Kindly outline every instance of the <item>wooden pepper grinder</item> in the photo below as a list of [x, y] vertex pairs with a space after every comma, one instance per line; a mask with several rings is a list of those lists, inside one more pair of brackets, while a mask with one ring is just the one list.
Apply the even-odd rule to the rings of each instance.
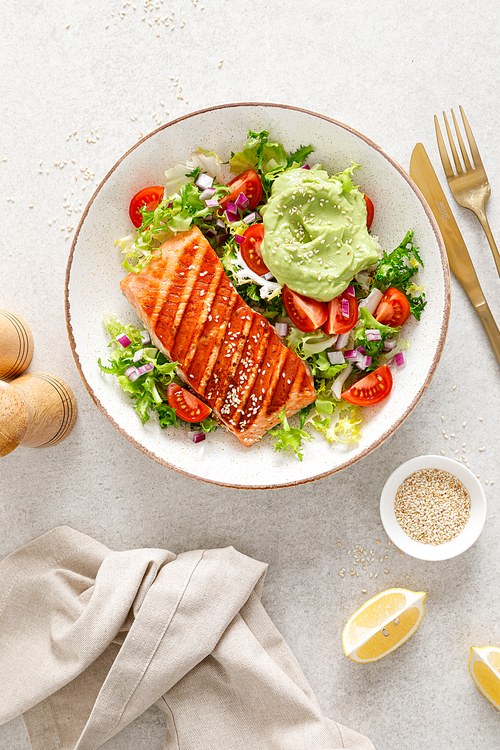
[[10, 454], [17, 446], [42, 448], [53, 446], [65, 439], [73, 427], [77, 416], [77, 407], [75, 397], [66, 383], [59, 378], [46, 372], [35, 372], [26, 374], [9, 383], [0, 380], [0, 457]]
[[32, 334], [27, 324], [21, 317], [6, 309], [0, 309], [0, 379], [8, 381], [22, 374], [30, 364], [33, 354], [33, 339]]
[[33, 338], [28, 326], [19, 316], [7, 310], [0, 310], [0, 457], [7, 455], [19, 446], [38, 447], [47, 447], [58, 444], [69, 434], [76, 420], [77, 410], [76, 400], [69, 386], [59, 378], [46, 372], [27, 373], [18, 377], [29, 365], [33, 352]]

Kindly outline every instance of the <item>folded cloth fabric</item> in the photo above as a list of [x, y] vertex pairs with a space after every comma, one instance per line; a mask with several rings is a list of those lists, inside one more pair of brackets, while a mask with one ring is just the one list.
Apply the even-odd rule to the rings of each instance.
[[266, 566], [230, 548], [192, 551], [177, 556], [163, 549], [144, 549], [116, 552], [70, 527], [58, 527], [11, 554], [0, 563], [0, 724], [22, 714], [34, 750], [95, 750], [155, 703], [166, 713], [167, 732], [164, 750], [334, 750], [374, 750], [369, 739], [324, 717], [314, 695], [292, 653], [259, 602]]

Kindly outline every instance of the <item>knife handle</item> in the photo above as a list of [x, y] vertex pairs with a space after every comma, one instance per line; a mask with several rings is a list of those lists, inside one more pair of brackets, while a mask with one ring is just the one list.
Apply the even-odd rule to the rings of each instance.
[[481, 321], [486, 332], [498, 362], [500, 365], [500, 333], [486, 300], [475, 305], [476, 311]]

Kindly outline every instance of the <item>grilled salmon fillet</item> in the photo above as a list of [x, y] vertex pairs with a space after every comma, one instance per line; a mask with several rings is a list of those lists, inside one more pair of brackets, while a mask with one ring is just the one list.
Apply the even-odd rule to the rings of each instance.
[[171, 360], [179, 363], [178, 374], [212, 409], [219, 420], [247, 446], [252, 445], [269, 429], [280, 422], [279, 415], [285, 407], [287, 417], [316, 400], [313, 378], [306, 364], [282, 343], [274, 329], [265, 318], [251, 309], [237, 293], [225, 273], [221, 261], [197, 227], [179, 234], [164, 243], [145, 269], [136, 274], [130, 272], [121, 282], [121, 289], [146, 327], [154, 344]]

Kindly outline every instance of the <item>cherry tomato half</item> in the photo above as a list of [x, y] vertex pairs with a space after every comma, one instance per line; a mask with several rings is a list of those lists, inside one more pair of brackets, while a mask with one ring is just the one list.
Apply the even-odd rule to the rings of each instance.
[[366, 204], [367, 212], [367, 229], [370, 229], [374, 216], [374, 208], [373, 203], [370, 198], [366, 195], [364, 195], [364, 199]]
[[374, 316], [379, 323], [393, 327], [397, 327], [403, 325], [409, 317], [410, 311], [410, 305], [408, 300], [403, 293], [394, 287], [390, 287], [383, 296], [375, 312]]
[[241, 254], [244, 261], [251, 271], [261, 276], [270, 272], [264, 262], [260, 248], [264, 237], [264, 225], [260, 223], [251, 225], [243, 234], [244, 239], [240, 246]]
[[232, 187], [232, 191], [220, 200], [220, 205], [224, 210], [229, 202], [234, 202], [242, 192], [249, 200], [248, 209], [252, 210], [257, 206], [262, 196], [262, 183], [256, 171], [252, 169], [249, 169], [237, 176], [227, 183], [227, 187]]
[[139, 209], [146, 206], [147, 210], [151, 211], [155, 210], [163, 198], [164, 192], [164, 188], [161, 186], [151, 186], [141, 190], [132, 198], [129, 209], [129, 215], [132, 222], [135, 227], [139, 227], [142, 225], [143, 217]]
[[205, 419], [211, 412], [210, 407], [188, 391], [175, 383], [171, 383], [167, 389], [167, 399], [170, 406], [176, 412], [177, 416], [185, 421], [193, 423], [199, 422]]
[[[358, 308], [358, 303], [355, 295], [347, 294], [347, 290], [340, 295], [332, 300], [328, 304], [328, 319], [321, 329], [329, 335], [345, 333], [351, 330], [357, 322], [359, 313]], [[349, 306], [348, 317], [343, 317], [342, 306], [342, 300], [347, 300]]]
[[297, 293], [284, 285], [282, 292], [282, 300], [287, 313], [292, 322], [297, 328], [303, 332], [313, 332], [322, 326], [328, 318], [328, 311], [326, 303], [312, 299]]
[[349, 403], [357, 405], [370, 405], [378, 403], [387, 397], [391, 391], [393, 383], [392, 375], [387, 365], [383, 365], [355, 383], [347, 390], [342, 393], [342, 398]]

